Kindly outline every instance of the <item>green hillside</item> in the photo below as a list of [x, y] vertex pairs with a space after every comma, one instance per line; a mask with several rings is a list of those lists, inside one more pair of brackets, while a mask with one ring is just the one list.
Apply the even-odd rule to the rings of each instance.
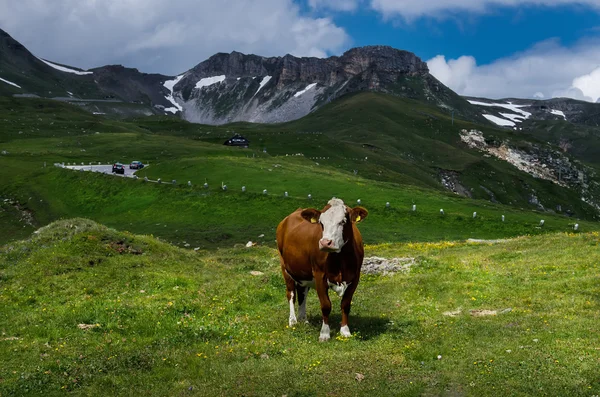
[[[65, 217], [87, 217], [115, 228], [159, 236], [180, 245], [205, 248], [243, 244], [250, 240], [272, 244], [277, 223], [297, 207], [321, 207], [334, 195], [354, 206], [359, 198], [372, 215], [365, 225], [365, 239], [370, 243], [401, 241], [427, 241], [475, 238], [494, 238], [572, 230], [575, 223], [579, 223], [582, 231], [598, 229], [593, 209], [581, 201], [576, 192], [533, 178], [498, 160], [487, 158], [463, 145], [456, 130], [474, 126], [457, 120], [454, 126], [446, 115], [418, 102], [377, 94], [353, 95], [330, 105], [302, 120], [280, 125], [256, 125], [245, 123], [217, 127], [191, 124], [171, 117], [140, 118], [125, 122], [92, 115], [72, 105], [38, 99], [1, 98], [0, 116], [5, 126], [0, 135], [0, 173], [0, 198], [17, 204], [3, 204], [0, 220], [5, 226], [0, 234], [0, 241], [4, 242], [27, 236], [35, 228]], [[167, 182], [161, 185], [103, 175], [55, 168], [54, 163], [127, 162], [138, 159], [150, 165], [138, 174]], [[461, 197], [442, 188], [439, 179], [439, 170], [452, 170], [458, 174], [476, 200]], [[528, 203], [528, 192], [533, 186], [548, 209], [560, 205], [578, 216], [571, 218], [548, 212], [535, 212], [536, 207]], [[230, 148], [221, 144], [234, 133], [241, 133], [251, 140], [251, 149]], [[510, 137], [511, 132], [487, 130], [491, 136]], [[488, 202], [490, 190], [494, 190], [497, 203]]]

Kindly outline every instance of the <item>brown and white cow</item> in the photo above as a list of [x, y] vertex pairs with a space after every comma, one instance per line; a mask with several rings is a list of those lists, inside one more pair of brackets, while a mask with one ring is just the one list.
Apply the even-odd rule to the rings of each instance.
[[366, 218], [368, 211], [361, 207], [350, 208], [340, 199], [333, 198], [321, 211], [311, 208], [297, 210], [281, 221], [277, 229], [277, 242], [280, 255], [282, 272], [286, 283], [287, 297], [290, 306], [289, 325], [293, 327], [297, 322], [294, 306], [297, 297], [299, 306], [298, 319], [306, 322], [306, 297], [310, 287], [316, 288], [320, 303], [323, 321], [319, 341], [326, 341], [330, 339], [329, 315], [331, 311], [331, 303], [328, 293], [330, 287], [342, 298], [341, 304], [342, 316], [340, 334], [345, 337], [352, 336], [347, 323], [353, 295], [358, 285], [364, 253], [363, 241], [356, 224]]

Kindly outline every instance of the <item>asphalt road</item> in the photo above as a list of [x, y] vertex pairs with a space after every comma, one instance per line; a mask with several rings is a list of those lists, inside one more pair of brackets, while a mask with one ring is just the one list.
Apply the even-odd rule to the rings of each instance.
[[[112, 174], [112, 164], [107, 165], [91, 165], [65, 166], [64, 168], [75, 170], [82, 170], [90, 172], [98, 172], [108, 174]], [[121, 177], [133, 177], [137, 170], [133, 169], [129, 169], [129, 165], [124, 165], [125, 173], [124, 175], [118, 174], [113, 174]]]

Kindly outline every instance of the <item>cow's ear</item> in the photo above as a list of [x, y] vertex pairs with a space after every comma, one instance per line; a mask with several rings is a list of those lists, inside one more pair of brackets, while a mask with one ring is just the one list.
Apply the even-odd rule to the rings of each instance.
[[313, 223], [318, 223], [321, 212], [317, 210], [312, 208], [307, 208], [309, 209], [304, 209], [301, 214], [302, 217], [309, 222], [315, 224]]
[[365, 219], [368, 215], [368, 211], [365, 208], [361, 207], [354, 207], [351, 211], [350, 215], [351, 217], [351, 221], [354, 223], [358, 223]]

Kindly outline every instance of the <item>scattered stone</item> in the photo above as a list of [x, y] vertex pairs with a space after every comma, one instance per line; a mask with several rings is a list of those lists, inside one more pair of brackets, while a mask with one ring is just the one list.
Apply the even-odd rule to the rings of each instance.
[[455, 317], [461, 314], [462, 310], [463, 309], [459, 308], [453, 311], [447, 311], [441, 314], [445, 315], [443, 316]]
[[254, 276], [259, 276], [264, 274], [263, 272], [257, 271], [250, 271], [250, 274]]
[[261, 354], [260, 358], [263, 359], [269, 359], [269, 355], [265, 353], [264, 353], [262, 354]]
[[100, 324], [78, 324], [78, 328], [83, 330], [87, 330], [92, 329], [100, 326], [98, 325]]
[[401, 272], [408, 272], [412, 266], [416, 264], [415, 258], [405, 257], [407, 258], [392, 258], [390, 259], [378, 257], [369, 257], [363, 259], [363, 265], [361, 269], [361, 274], [386, 275]]
[[474, 310], [470, 310], [470, 314], [475, 317], [494, 316], [498, 315], [496, 310], [476, 309]]
[[355, 375], [355, 379], [359, 382], [363, 381], [365, 377], [364, 376], [364, 375], [360, 373], [356, 373]]

